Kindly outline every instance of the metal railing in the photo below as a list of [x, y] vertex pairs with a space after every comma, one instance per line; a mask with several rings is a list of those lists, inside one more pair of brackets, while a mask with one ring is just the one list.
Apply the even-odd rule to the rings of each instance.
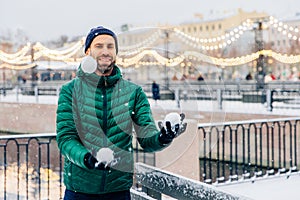
[[[0, 199], [62, 199], [64, 190], [63, 179], [63, 164], [64, 160], [58, 149], [56, 141], [56, 133], [42, 133], [40, 134], [5, 135], [1, 136], [0, 137]], [[155, 154], [143, 152], [139, 146], [136, 140], [133, 143], [135, 155], [135, 162], [142, 162], [151, 165], [155, 165]], [[140, 193], [132, 191], [132, 195], [137, 197]]]
[[[267, 83], [264, 85], [264, 89], [256, 89], [256, 83], [251, 81], [245, 81], [235, 82], [231, 81], [221, 82], [205, 81], [207, 82], [185, 81], [180, 81], [178, 82], [172, 82], [167, 89], [163, 84], [161, 87], [161, 100], [176, 100], [178, 105], [180, 100], [214, 101], [217, 101], [219, 109], [224, 109], [224, 104], [234, 101], [244, 103], [256, 103], [256, 105], [266, 103], [266, 111], [273, 111], [273, 109], [300, 109], [300, 81], [276, 81]], [[16, 100], [18, 102], [26, 101], [35, 102], [44, 102], [43, 95], [52, 96], [56, 99], [58, 97], [61, 87], [62, 82], [58, 83], [52, 83], [50, 82], [37, 85], [33, 87], [29, 85], [16, 86], [13, 90], [7, 90], [3, 98], [0, 96], [0, 100], [10, 99], [12, 101]], [[144, 84], [143, 88], [148, 98], [152, 98], [151, 88], [151, 84]], [[53, 99], [52, 103], [56, 103], [57, 101]], [[31, 96], [35, 98], [27, 99]], [[31, 95], [23, 95], [25, 94], [31, 94]]]
[[56, 139], [56, 134], [45, 134], [10, 135], [0, 136], [0, 154], [2, 155], [0, 158], [1, 167], [0, 182], [0, 199], [59, 199], [62, 195], [62, 191], [63, 187], [62, 182], [62, 171], [63, 159], [57, 148]]
[[200, 136], [201, 151], [200, 160], [200, 172], [201, 176], [200, 180], [209, 183], [216, 183], [236, 180], [244, 178], [256, 177], [266, 175], [273, 175], [277, 173], [283, 173], [297, 171], [299, 168], [299, 143], [300, 125], [300, 116], [294, 118], [290, 118], [263, 120], [255, 120], [209, 124], [199, 124], [198, 129]]
[[[163, 93], [164, 92], [168, 92], [169, 94], [166, 99], [178, 100], [202, 100], [217, 101], [220, 109], [222, 109], [222, 105], [224, 101], [239, 101], [245, 103], [267, 103], [267, 111], [271, 111], [275, 108], [293, 108], [300, 109], [300, 81], [276, 81], [265, 83], [263, 89], [257, 89], [257, 84], [253, 81], [241, 81], [237, 82], [231, 81], [220, 82], [210, 81], [201, 82], [191, 81], [179, 81], [177, 82], [172, 82], [167, 89], [162, 85], [161, 89]], [[143, 85], [144, 90], [150, 99], [152, 97], [151, 90], [151, 83]], [[283, 105], [274, 105], [274, 101], [275, 102], [283, 103]]]
[[[300, 117], [277, 119], [263, 120], [254, 120], [234, 122], [201, 124], [198, 125], [198, 132], [200, 140], [200, 153], [199, 158], [200, 172], [201, 176], [199, 181], [211, 184], [263, 176], [298, 171], [299, 167], [299, 149]], [[62, 199], [64, 188], [62, 174], [63, 159], [57, 147], [55, 133], [45, 133], [43, 134], [9, 135], [4, 135], [0, 137], [0, 184], [0, 199]], [[136, 141], [134, 141], [135, 158], [135, 162], [141, 162], [155, 166], [155, 154], [151, 153], [145, 153], [141, 150]], [[138, 176], [136, 179], [143, 185], [150, 188], [155, 186], [157, 191], [172, 196], [175, 192], [168, 189], [158, 190], [161, 187], [153, 182], [151, 187], [143, 183], [154, 179], [149, 174], [141, 181]], [[169, 180], [174, 184], [175, 179], [169, 179], [164, 180], [166, 178], [163, 171], [156, 168], [155, 173], [157, 180], [161, 179], [165, 183]], [[183, 197], [186, 192], [191, 192], [183, 189], [176, 192], [177, 197]], [[180, 180], [186, 180], [182, 176]], [[144, 179], [148, 176], [149, 180]], [[221, 192], [215, 192], [214, 195]], [[194, 195], [201, 195], [201, 191], [200, 193]], [[203, 187], [200, 183], [199, 187]], [[194, 182], [189, 184], [194, 185]]]

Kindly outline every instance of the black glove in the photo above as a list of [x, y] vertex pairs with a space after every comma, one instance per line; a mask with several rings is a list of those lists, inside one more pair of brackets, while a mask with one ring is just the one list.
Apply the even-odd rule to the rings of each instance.
[[97, 167], [96, 164], [97, 163], [98, 163], [98, 161], [91, 153], [87, 153], [84, 157], [84, 162], [85, 166], [89, 169], [107, 170], [111, 169], [109, 168], [111, 167], [107, 166], [103, 163], [102, 163], [97, 164]]
[[181, 119], [180, 120], [180, 124], [176, 124], [175, 127], [174, 132], [172, 129], [171, 124], [168, 120], [166, 123], [166, 129], [163, 125], [163, 122], [158, 122], [158, 125], [161, 131], [160, 135], [159, 136], [159, 142], [163, 144], [168, 144], [173, 141], [172, 140], [178, 136], [182, 133], [185, 132], [187, 125], [187, 123], [182, 123], [185, 117], [185, 114], [181, 113], [180, 115]]

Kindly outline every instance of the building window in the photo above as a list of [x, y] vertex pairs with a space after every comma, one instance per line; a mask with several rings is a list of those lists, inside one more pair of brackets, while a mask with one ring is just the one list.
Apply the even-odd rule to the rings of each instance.
[[223, 29], [222, 28], [222, 25], [220, 23], [218, 26], [219, 30]]

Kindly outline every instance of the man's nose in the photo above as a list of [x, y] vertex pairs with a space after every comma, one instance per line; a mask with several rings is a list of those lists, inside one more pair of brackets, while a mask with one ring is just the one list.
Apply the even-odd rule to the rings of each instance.
[[108, 54], [109, 53], [109, 49], [106, 47], [105, 46], [102, 50], [103, 55], [104, 54]]

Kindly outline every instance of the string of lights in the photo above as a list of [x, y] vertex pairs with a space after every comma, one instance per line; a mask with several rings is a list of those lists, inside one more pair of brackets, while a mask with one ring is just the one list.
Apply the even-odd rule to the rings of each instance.
[[[191, 35], [185, 33], [176, 28], [173, 30], [175, 31], [175, 35], [183, 42], [188, 45], [194, 48], [202, 50], [215, 50], [219, 49], [224, 48], [229, 45], [233, 44], [233, 42], [240, 38], [247, 30], [252, 30], [252, 28], [254, 23], [252, 19], [248, 19], [240, 25], [229, 32], [222, 35], [211, 38], [205, 38], [195, 37]], [[264, 22], [268, 25], [266, 26], [274, 27], [277, 31], [283, 35], [285, 35], [289, 38], [295, 40], [300, 40], [298, 36], [299, 30], [297, 27], [290, 26], [281, 22], [277, 19], [276, 19], [272, 16], [270, 16], [268, 20], [269, 21]]]
[[[165, 65], [170, 67], [173, 66], [177, 66], [181, 63], [186, 59], [192, 59], [199, 62], [203, 62], [220, 66], [228, 67], [233, 66], [243, 65], [253, 61], [257, 59], [261, 55], [271, 57], [283, 63], [289, 64], [298, 63], [300, 62], [300, 55], [285, 55], [275, 52], [271, 50], [264, 50], [260, 51], [247, 55], [239, 57], [229, 58], [219, 58], [206, 55], [199, 52], [193, 51], [187, 51], [180, 55], [174, 58], [168, 59], [160, 55], [154, 50], [147, 50], [133, 57], [124, 59], [120, 58], [117, 60], [117, 64], [124, 67], [132, 66], [137, 65]], [[145, 55], [153, 57], [158, 62], [150, 62], [142, 61]]]
[[20, 51], [17, 52], [12, 54], [6, 53], [4, 51], [0, 50], [0, 59], [5, 59], [9, 60], [16, 59], [20, 57], [23, 57], [30, 49], [31, 45], [32, 44], [28, 43], [23, 47], [22, 47]]
[[[193, 59], [200, 62], [204, 62], [221, 66], [233, 66], [242, 65], [257, 59], [261, 55], [267, 55], [282, 63], [291, 64], [300, 62], [300, 55], [292, 55], [282, 54], [268, 50], [264, 50], [244, 56], [231, 58], [218, 58], [206, 55], [196, 51], [187, 51], [182, 54], [170, 59], [160, 55], [157, 51], [148, 49], [163, 36], [163, 32], [158, 30], [145, 39], [140, 43], [130, 46], [121, 46], [119, 51], [117, 63], [121, 66], [125, 67], [137, 65], [157, 65], [176, 66], [183, 62], [186, 59]], [[0, 66], [3, 67], [13, 69], [25, 69], [31, 66], [33, 61], [45, 58], [49, 58], [51, 60], [56, 60], [74, 64], [80, 62], [83, 57], [79, 57], [78, 53], [83, 47], [85, 38], [81, 38], [80, 40], [74, 43], [67, 44], [68, 48], [60, 49], [50, 49], [38, 42], [34, 45], [28, 43], [17, 52], [10, 54], [0, 50], [0, 60], [3, 64]], [[231, 44], [239, 38], [248, 30], [252, 28], [254, 22], [249, 19], [226, 34], [211, 38], [202, 38], [191, 36], [176, 28], [170, 30], [175, 32], [175, 34], [182, 42], [200, 50], [212, 50], [226, 47], [226, 46]], [[266, 23], [274, 28], [281, 34], [286, 35], [290, 38], [295, 40], [300, 39], [297, 35], [300, 31], [298, 29], [283, 23], [271, 16]], [[153, 57], [154, 61], [149, 62], [144, 59], [146, 56]]]
[[119, 55], [123, 56], [127, 55], [125, 56], [136, 54], [150, 47], [160, 38], [162, 34], [161, 30], [158, 30], [152, 34], [151, 35], [149, 38], [146, 38], [141, 42], [134, 45], [126, 46], [120, 46], [119, 51]]
[[31, 56], [29, 55], [25, 55], [23, 56], [17, 57], [13, 59], [10, 59], [0, 56], [0, 61], [2, 61], [2, 62], [14, 65], [22, 65], [27, 64], [31, 62]]
[[299, 33], [299, 29], [296, 27], [290, 26], [281, 22], [277, 19], [271, 16], [269, 21], [269, 25], [275, 29], [276, 30], [283, 35], [289, 36], [287, 37], [294, 40], [297, 40], [297, 38], [300, 42], [300, 38], [297, 36]]
[[253, 22], [249, 19], [244, 22], [240, 25], [229, 32], [222, 35], [211, 38], [205, 38], [195, 37], [191, 35], [185, 33], [176, 28], [174, 28], [175, 34], [181, 41], [190, 46], [197, 49], [204, 50], [215, 50], [223, 48], [231, 44], [243, 35], [246, 31], [251, 29]]
[[72, 46], [66, 49], [60, 50], [53, 50], [46, 47], [39, 42], [36, 43], [33, 48], [37, 51], [42, 51], [44, 56], [45, 55], [58, 56], [59, 56], [68, 54], [72, 52], [77, 51], [82, 48], [83, 44], [84, 44], [85, 38], [83, 38], [78, 41]]
[[[253, 61], [257, 59], [261, 55], [271, 57], [278, 61], [282, 63], [291, 64], [296, 63], [300, 63], [300, 55], [289, 55], [277, 53], [271, 50], [264, 50], [260, 51], [247, 55], [238, 57], [228, 58], [219, 58], [206, 55], [199, 52], [193, 51], [187, 51], [180, 55], [176, 57], [172, 58], [167, 58], [161, 55], [155, 50], [146, 50], [130, 58], [117, 57], [117, 63], [119, 66], [126, 67], [138, 65], [165, 65], [169, 67], [173, 67], [179, 65], [186, 60], [190, 60], [192, 59], [198, 62], [203, 62], [220, 66], [228, 67], [233, 66], [243, 65]], [[23, 66], [4, 63], [5, 64], [0, 65], [10, 69], [27, 69], [35, 65], [27, 64]], [[78, 64], [83, 57], [81, 57], [74, 61], [74, 59], [67, 59], [62, 61], [69, 64]], [[151, 57], [157, 61], [142, 61], [146, 56]]]

